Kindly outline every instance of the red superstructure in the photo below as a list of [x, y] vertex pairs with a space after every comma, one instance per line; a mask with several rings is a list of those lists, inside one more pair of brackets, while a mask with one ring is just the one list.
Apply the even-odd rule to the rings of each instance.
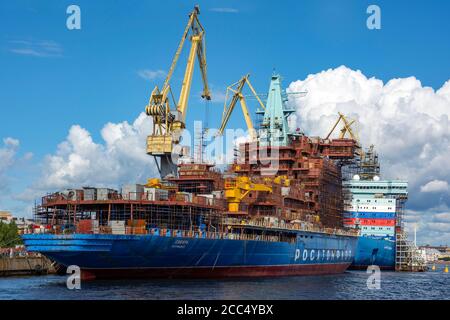
[[352, 139], [340, 139], [326, 140], [318, 138], [312, 138], [303, 135], [292, 137], [290, 145], [286, 146], [261, 146], [254, 143], [245, 143], [240, 146], [240, 156], [230, 170], [238, 175], [251, 177], [255, 180], [279, 176], [286, 176], [291, 182], [290, 192], [295, 192], [296, 197], [286, 197], [281, 201], [274, 198], [272, 194], [264, 194], [247, 197], [246, 202], [252, 204], [253, 211], [257, 213], [263, 208], [266, 213], [271, 211], [276, 215], [275, 211], [283, 208], [288, 203], [295, 201], [299, 210], [295, 211], [289, 210], [288, 219], [295, 219], [304, 220], [306, 214], [315, 214], [319, 216], [322, 225], [333, 228], [342, 226], [343, 203], [341, 169], [338, 161], [346, 161], [354, 158], [357, 151], [357, 142]]

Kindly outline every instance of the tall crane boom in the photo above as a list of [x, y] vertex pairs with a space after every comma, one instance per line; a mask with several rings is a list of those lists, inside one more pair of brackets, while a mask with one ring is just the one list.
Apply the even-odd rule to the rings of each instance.
[[340, 131], [339, 138], [340, 139], [344, 139], [347, 132], [350, 135], [351, 139], [355, 140], [359, 145], [359, 140], [357, 136], [351, 127], [355, 122], [355, 120], [349, 120], [346, 116], [339, 112], [338, 113], [339, 117], [328, 134], [325, 139], [329, 139], [331, 135], [334, 131], [338, 124], [342, 121], [343, 125]]
[[[216, 136], [222, 135], [237, 102], [240, 102], [245, 121], [248, 129], [251, 141], [255, 141], [257, 138], [256, 132], [253, 125], [248, 109], [245, 97], [242, 92], [246, 83], [264, 111], [265, 107], [260, 99], [254, 88], [251, 84], [249, 78], [250, 74], [247, 74], [238, 81], [229, 86], [227, 89], [223, 112], [221, 124]], [[228, 105], [227, 105], [230, 92], [232, 93], [232, 97]]]
[[[195, 62], [196, 58], [199, 62], [203, 84], [202, 99], [211, 100], [211, 95], [207, 79], [207, 70], [205, 40], [205, 31], [198, 18], [200, 11], [197, 5], [189, 16], [189, 19], [161, 90], [157, 85], [153, 90], [148, 103], [145, 108], [146, 114], [153, 118], [153, 133], [147, 137], [147, 154], [148, 154], [160, 159], [160, 164], [157, 163], [161, 176], [164, 177], [170, 174], [176, 176], [176, 172], [177, 168], [172, 156], [179, 155], [181, 151], [175, 151], [174, 146], [179, 144], [182, 131], [185, 127], [185, 122]], [[170, 83], [185, 42], [190, 33], [189, 39], [191, 44], [180, 94], [175, 110], [172, 110], [170, 106], [170, 95], [173, 99], [173, 94], [171, 88]]]

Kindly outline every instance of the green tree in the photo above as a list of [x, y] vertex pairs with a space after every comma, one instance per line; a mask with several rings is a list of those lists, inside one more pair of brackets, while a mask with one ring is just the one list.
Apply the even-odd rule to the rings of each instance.
[[9, 223], [5, 223], [0, 221], [0, 247], [4, 248], [13, 247], [17, 245], [22, 243], [21, 239], [18, 233], [18, 229], [16, 224], [13, 220]]

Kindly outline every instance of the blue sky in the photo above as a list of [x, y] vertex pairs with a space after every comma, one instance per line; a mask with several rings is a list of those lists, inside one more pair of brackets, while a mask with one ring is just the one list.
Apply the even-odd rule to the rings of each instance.
[[[21, 141], [23, 149], [31, 149], [38, 157], [54, 150], [56, 144], [64, 138], [70, 125], [78, 122], [95, 134], [106, 121], [132, 120], [143, 108], [154, 84], [137, 76], [139, 69], [168, 69], [189, 12], [196, 1], [75, 1], [82, 8], [82, 30], [69, 32], [65, 26], [67, 6], [74, 1], [1, 1], [0, 8], [1, 34], [1, 51], [0, 100], [3, 118], [8, 119], [0, 128], [0, 136], [14, 136]], [[374, 76], [383, 80], [414, 75], [426, 85], [439, 88], [448, 78], [449, 72], [450, 41], [446, 41], [450, 27], [448, 16], [450, 5], [448, 1], [396, 1], [376, 1], [382, 9], [382, 30], [371, 31], [366, 28], [366, 7], [374, 1], [312, 1], [275, 2], [271, 1], [197, 1], [202, 11], [201, 20], [207, 28], [207, 45], [209, 78], [213, 87], [221, 90], [247, 72], [251, 73], [251, 79], [260, 92], [267, 90], [269, 75], [275, 67], [284, 77], [286, 83], [329, 68], [343, 65], [362, 70], [367, 77]], [[10, 51], [15, 40], [54, 41], [61, 46], [61, 56], [43, 58], [15, 54]], [[236, 8], [237, 13], [213, 12], [211, 8]], [[200, 92], [200, 82], [196, 81], [191, 93]], [[194, 104], [197, 100], [192, 95], [190, 111], [196, 111]]]
[[[1, 114], [0, 139], [11, 137], [20, 141], [16, 164], [7, 172], [9, 193], [20, 192], [34, 179], [39, 179], [42, 162], [46, 155], [56, 152], [58, 144], [64, 141], [72, 125], [77, 124], [89, 131], [96, 142], [101, 140], [100, 132], [106, 123], [132, 122], [143, 110], [153, 86], [164, 82], [161, 77], [151, 80], [139, 77], [139, 70], [168, 70], [187, 18], [195, 3], [200, 5], [201, 13], [200, 18], [207, 31], [207, 55], [209, 80], [214, 93], [223, 94], [226, 86], [238, 80], [244, 74], [250, 71], [252, 83], [260, 93], [267, 90], [269, 77], [274, 68], [283, 75], [285, 85], [319, 72], [344, 65], [353, 70], [361, 70], [366, 77], [374, 77], [383, 81], [413, 76], [421, 81], [422, 85], [438, 89], [450, 78], [449, 1], [443, 0], [425, 1], [349, 1], [321, 0], [299, 1], [156, 1], [52, 1], [48, 0], [32, 1], [0, 1], [0, 102]], [[188, 122], [203, 118], [205, 105], [198, 97], [201, 90], [200, 74], [196, 68], [189, 107]], [[371, 4], [379, 4], [382, 14], [382, 30], [369, 30], [366, 26], [366, 8]], [[70, 31], [66, 27], [66, 9], [72, 3], [81, 7], [82, 29]], [[210, 104], [210, 126], [217, 126], [223, 103], [219, 100]], [[184, 67], [182, 58], [173, 83], [177, 92]], [[5, 197], [0, 203], [5, 209], [22, 207], [16, 202]], [[241, 116], [234, 115], [231, 122], [236, 127], [245, 126]], [[23, 159], [24, 154], [32, 152], [32, 161]]]

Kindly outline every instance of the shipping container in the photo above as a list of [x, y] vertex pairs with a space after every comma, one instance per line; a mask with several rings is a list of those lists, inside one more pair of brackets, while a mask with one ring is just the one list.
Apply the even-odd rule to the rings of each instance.
[[111, 233], [114, 234], [125, 234], [125, 221], [119, 220], [111, 220], [108, 225], [111, 229]]
[[99, 224], [98, 220], [86, 219], [82, 220], [79, 220], [77, 223], [76, 228], [76, 232], [78, 233], [87, 234], [98, 233], [99, 231]]
[[177, 192], [176, 195], [176, 201], [187, 202], [192, 202], [192, 193], [184, 192]]
[[140, 184], [130, 184], [128, 185], [124, 185], [122, 188], [122, 195], [123, 199], [130, 200], [140, 200], [143, 198], [144, 192], [144, 186]]
[[144, 197], [146, 200], [153, 201], [164, 201], [168, 200], [169, 193], [168, 190], [156, 188], [152, 188], [144, 187]]
[[97, 199], [97, 189], [92, 187], [83, 187], [84, 193], [84, 200], [87, 201], [93, 201]]
[[214, 198], [213, 194], [198, 194], [197, 196], [205, 199], [205, 204], [209, 205], [213, 205], [214, 203]]
[[97, 188], [96, 194], [97, 200], [109, 200], [114, 199], [118, 192], [116, 190], [107, 188]]
[[125, 221], [123, 220], [110, 220], [108, 225], [112, 227], [118, 227], [125, 226]]
[[147, 229], [146, 231], [145, 227], [131, 227], [127, 226], [126, 229], [126, 234], [134, 234], [138, 235], [147, 234]]
[[66, 189], [60, 193], [63, 198], [70, 201], [76, 201], [83, 200], [83, 190], [71, 189]]
[[146, 221], [142, 219], [132, 219], [134, 220], [129, 219], [128, 221], [127, 219], [127, 226], [137, 227], [141, 227], [146, 225]]

